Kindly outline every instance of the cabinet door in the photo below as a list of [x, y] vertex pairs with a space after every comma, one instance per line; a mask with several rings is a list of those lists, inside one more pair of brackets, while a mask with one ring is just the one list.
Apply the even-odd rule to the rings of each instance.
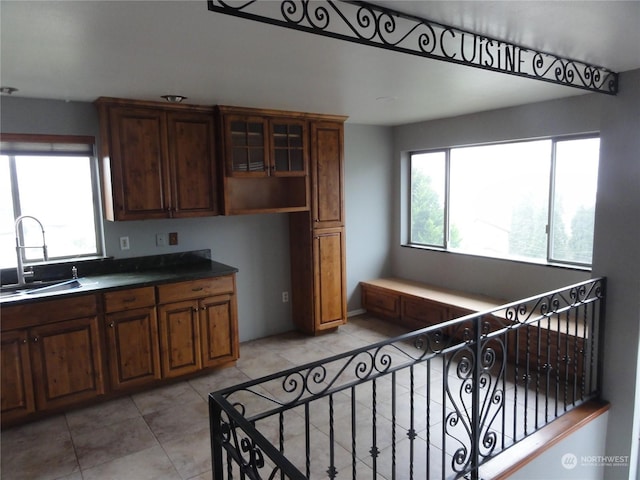
[[312, 194], [312, 214], [315, 228], [337, 227], [344, 225], [343, 210], [344, 193], [343, 188], [343, 124], [330, 122], [311, 123], [311, 172]]
[[448, 309], [446, 305], [440, 304], [423, 299], [413, 298], [401, 296], [401, 319], [403, 324], [409, 328], [418, 329], [439, 324], [448, 320]]
[[224, 123], [226, 176], [267, 176], [269, 172], [269, 164], [267, 142], [268, 122], [266, 118], [241, 115], [225, 115]]
[[28, 350], [28, 339], [26, 330], [2, 332], [0, 368], [1, 380], [1, 414], [3, 423], [17, 419], [35, 411], [35, 404], [33, 390], [31, 368]]
[[367, 285], [361, 285], [362, 301], [362, 306], [369, 312], [375, 315], [381, 316], [388, 319], [397, 320], [400, 316], [400, 296], [398, 293], [383, 289], [381, 289]]
[[36, 327], [29, 330], [31, 359], [34, 376], [37, 409], [60, 407], [93, 398], [104, 393], [102, 358], [97, 317], [70, 320]]
[[213, 114], [186, 113], [170, 112], [167, 118], [169, 155], [171, 163], [172, 198], [171, 217], [185, 217], [211, 215], [218, 215], [218, 193], [216, 179]]
[[154, 307], [137, 309], [114, 313], [106, 315], [108, 349], [108, 361], [110, 373], [111, 387], [115, 390], [142, 385], [161, 378], [156, 312]]
[[159, 319], [161, 354], [162, 377], [174, 377], [198, 371], [202, 368], [200, 343], [199, 339], [198, 300], [191, 300], [163, 305], [158, 308]]
[[200, 300], [200, 327], [203, 361], [203, 367], [211, 367], [238, 359], [239, 351], [235, 299], [235, 295], [221, 295]]
[[314, 253], [314, 285], [315, 307], [315, 325], [318, 330], [336, 327], [346, 322], [346, 280], [344, 256], [344, 228], [314, 231], [313, 247]]
[[111, 144], [112, 192], [114, 203], [114, 214], [117, 220], [129, 220], [168, 217], [171, 203], [169, 184], [169, 168], [166, 141], [166, 115], [161, 110], [141, 108], [113, 107], [110, 111]]
[[307, 124], [304, 120], [284, 119], [272, 119], [270, 122], [271, 144], [271, 157], [270, 174], [276, 176], [303, 176], [307, 175]]

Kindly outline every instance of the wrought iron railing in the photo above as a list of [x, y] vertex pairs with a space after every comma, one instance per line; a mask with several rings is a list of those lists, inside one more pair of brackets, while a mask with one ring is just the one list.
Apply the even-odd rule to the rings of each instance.
[[511, 43], [505, 39], [494, 38], [380, 6], [370, 2], [345, 0], [337, 2], [333, 0], [287, 0], [273, 1], [245, 0], [241, 2], [217, 0], [207, 0], [210, 11], [355, 43], [476, 68], [614, 95], [618, 93], [618, 74], [604, 67]]
[[575, 407], [600, 395], [600, 366], [604, 304], [605, 278], [597, 278], [473, 315], [469, 315], [385, 341], [215, 392], [209, 395], [214, 480], [237, 479], [379, 478], [388, 479], [478, 478], [480, 465]]

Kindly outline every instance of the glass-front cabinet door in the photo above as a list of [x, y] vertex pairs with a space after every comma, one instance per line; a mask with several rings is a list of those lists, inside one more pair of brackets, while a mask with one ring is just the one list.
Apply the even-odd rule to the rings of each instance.
[[307, 172], [307, 133], [306, 122], [290, 119], [274, 119], [270, 121], [271, 129], [271, 137], [272, 157], [271, 174], [277, 176], [304, 176]]
[[225, 117], [225, 127], [227, 150], [227, 172], [234, 176], [265, 176], [269, 174], [269, 165], [267, 143], [267, 120], [262, 117], [232, 116]]
[[303, 120], [284, 118], [274, 118], [237, 115], [226, 115], [225, 122], [227, 175], [242, 177], [243, 176], [304, 176], [308, 174], [307, 122]]

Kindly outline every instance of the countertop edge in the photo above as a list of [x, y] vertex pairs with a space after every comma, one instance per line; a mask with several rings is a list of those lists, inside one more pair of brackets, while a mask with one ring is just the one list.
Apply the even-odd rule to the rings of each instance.
[[177, 282], [231, 275], [240, 271], [235, 267], [231, 266], [211, 260], [211, 261], [183, 267], [171, 267], [126, 273], [116, 273], [82, 277], [78, 279], [82, 285], [77, 288], [53, 292], [9, 295], [0, 299], [0, 308], [15, 305], [20, 305], [59, 298], [66, 298], [89, 294], [97, 294], [112, 291], [149, 286], [153, 286]]

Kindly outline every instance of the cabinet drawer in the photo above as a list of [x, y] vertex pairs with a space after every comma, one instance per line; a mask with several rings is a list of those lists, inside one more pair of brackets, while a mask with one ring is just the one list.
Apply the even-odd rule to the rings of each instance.
[[108, 313], [127, 310], [155, 305], [155, 291], [154, 287], [151, 286], [145, 287], [105, 293], [104, 296], [105, 312]]
[[38, 325], [77, 318], [94, 316], [97, 312], [97, 297], [94, 295], [84, 295], [75, 297], [66, 298], [2, 307], [2, 330], [8, 330]]
[[364, 308], [370, 312], [376, 314], [389, 318], [395, 319], [399, 317], [400, 313], [400, 296], [397, 294], [391, 293], [384, 290], [362, 285], [362, 303]]
[[185, 282], [176, 283], [158, 286], [158, 304], [170, 303], [176, 301], [199, 298], [226, 293], [234, 293], [234, 276], [223, 276]]

